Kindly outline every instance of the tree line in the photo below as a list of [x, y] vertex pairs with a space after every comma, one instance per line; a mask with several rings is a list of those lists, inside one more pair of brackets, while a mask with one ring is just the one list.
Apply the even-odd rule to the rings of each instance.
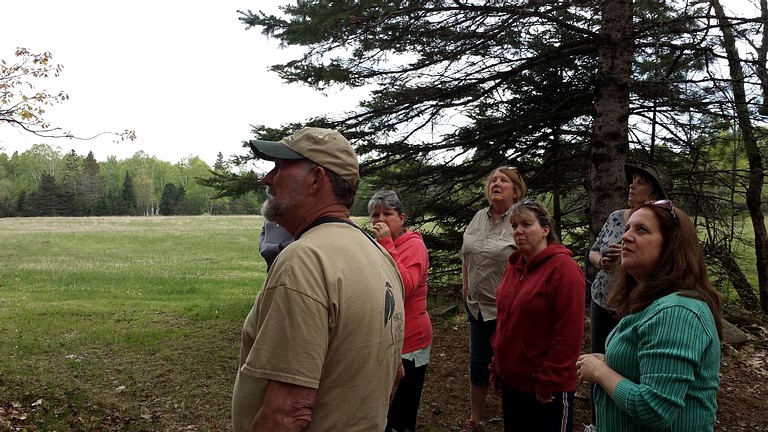
[[80, 156], [73, 150], [63, 155], [59, 148], [44, 144], [36, 144], [24, 152], [0, 153], [0, 217], [31, 216], [199, 215], [206, 214], [258, 214], [264, 191], [258, 187], [234, 197], [220, 196], [217, 190], [205, 184], [205, 180], [230, 171], [230, 165], [220, 152], [213, 168], [198, 157], [185, 158], [174, 164], [161, 160], [139, 151], [130, 158], [122, 160], [110, 155], [105, 161], [97, 161], [93, 152]]

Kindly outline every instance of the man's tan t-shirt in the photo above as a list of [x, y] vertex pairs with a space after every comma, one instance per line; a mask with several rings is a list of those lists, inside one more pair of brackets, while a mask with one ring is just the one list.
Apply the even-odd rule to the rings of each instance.
[[402, 282], [396, 266], [389, 255], [356, 227], [340, 222], [320, 224], [306, 232], [278, 256], [256, 301], [244, 324], [241, 343], [240, 366], [234, 388], [232, 413], [234, 432], [246, 431], [262, 404], [267, 380], [274, 380], [317, 389], [311, 424], [306, 431], [365, 431], [384, 430], [390, 394], [399, 364], [403, 338], [404, 323]]

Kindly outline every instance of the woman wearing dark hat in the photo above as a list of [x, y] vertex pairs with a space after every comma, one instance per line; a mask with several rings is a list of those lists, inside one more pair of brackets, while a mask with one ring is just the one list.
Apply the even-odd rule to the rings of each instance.
[[[600, 269], [591, 287], [592, 300], [590, 308], [591, 330], [591, 353], [605, 353], [605, 343], [608, 335], [618, 323], [618, 318], [607, 308], [607, 301], [609, 290], [613, 283], [613, 269], [617, 265], [621, 247], [621, 238], [625, 232], [625, 225], [632, 211], [647, 202], [667, 198], [665, 190], [671, 190], [671, 182], [664, 172], [651, 165], [640, 166], [626, 163], [624, 167], [629, 190], [627, 203], [630, 208], [617, 210], [610, 214], [591, 248], [588, 256], [590, 263]], [[592, 398], [592, 424], [584, 430], [593, 430], [595, 420], [594, 399]], [[594, 395], [594, 386], [591, 393]]]

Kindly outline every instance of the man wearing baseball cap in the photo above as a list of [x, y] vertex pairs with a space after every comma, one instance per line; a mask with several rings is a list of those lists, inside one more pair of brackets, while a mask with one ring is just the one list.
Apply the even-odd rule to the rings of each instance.
[[390, 395], [402, 370], [400, 358], [403, 338], [403, 287], [398, 269], [388, 253], [350, 220], [350, 211], [359, 181], [358, 160], [350, 143], [337, 131], [318, 128], [304, 128], [277, 142], [250, 140], [255, 157], [273, 161], [276, 166], [263, 178], [269, 197], [262, 207], [262, 215], [284, 227], [296, 240], [279, 253], [243, 326], [239, 367], [233, 391], [232, 416], [233, 432], [287, 430], [326, 431], [361, 431], [384, 430]]

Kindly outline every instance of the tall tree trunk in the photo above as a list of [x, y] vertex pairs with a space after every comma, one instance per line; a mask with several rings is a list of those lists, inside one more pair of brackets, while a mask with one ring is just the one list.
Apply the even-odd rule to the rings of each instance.
[[[762, 202], [761, 195], [764, 182], [764, 166], [750, 117], [746, 97], [743, 72], [741, 66], [735, 38], [732, 31], [731, 24], [726, 16], [719, 0], [709, 0], [718, 19], [728, 60], [729, 70], [731, 75], [734, 106], [746, 151], [749, 165], [749, 178], [746, 196], [746, 202], [750, 215], [753, 227], [755, 239], [756, 267], [758, 276], [760, 305], [763, 312], [768, 314], [768, 237], [763, 213], [761, 207]], [[765, 1], [760, 5], [765, 9]], [[767, 49], [764, 44], [760, 50]]]
[[623, 167], [628, 151], [629, 86], [633, 51], [632, 26], [632, 0], [601, 0], [602, 19], [601, 36], [599, 51], [599, 66], [594, 106], [594, 129], [593, 140], [590, 150], [590, 162], [587, 186], [589, 193], [589, 222], [592, 235], [596, 236], [610, 213], [626, 205], [626, 187]]

